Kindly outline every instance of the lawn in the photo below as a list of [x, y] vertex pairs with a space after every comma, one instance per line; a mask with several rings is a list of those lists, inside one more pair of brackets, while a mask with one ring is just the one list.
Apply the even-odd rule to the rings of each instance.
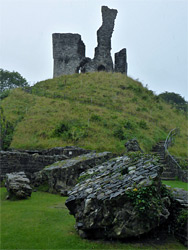
[[180, 181], [163, 181], [162, 180], [163, 184], [173, 187], [171, 188], [181, 188], [187, 191], [188, 191], [188, 183], [187, 183]]
[[77, 234], [74, 227], [75, 221], [73, 216], [69, 215], [68, 209], [66, 208], [65, 203], [66, 198], [42, 192], [33, 192], [31, 197], [27, 200], [13, 201], [6, 200], [6, 189], [1, 187], [1, 249], [76, 249], [128, 249], [126, 250], [139, 249], [149, 250], [156, 249], [186, 249], [185, 247], [173, 238], [171, 238], [165, 242], [156, 244], [152, 243], [145, 244], [137, 242], [131, 243], [114, 242], [98, 241], [92, 241], [81, 239]]

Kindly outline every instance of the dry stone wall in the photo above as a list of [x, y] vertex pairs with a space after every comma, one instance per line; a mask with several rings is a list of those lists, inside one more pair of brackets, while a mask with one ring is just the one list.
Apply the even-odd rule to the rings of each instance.
[[24, 171], [29, 178], [32, 174], [41, 170], [46, 166], [51, 165], [52, 163], [74, 157], [91, 152], [91, 151], [75, 147], [59, 147], [55, 148], [39, 151], [37, 150], [31, 150], [9, 151], [0, 151], [0, 171], [1, 169], [0, 176], [2, 178], [4, 178], [7, 173], [17, 172]]
[[67, 192], [71, 190], [76, 184], [78, 180], [79, 175], [84, 171], [108, 160], [114, 156], [112, 153], [108, 152], [98, 153], [93, 153], [95, 152], [83, 155], [82, 155], [75, 158], [65, 160], [57, 162], [51, 165], [44, 168], [43, 170], [36, 173], [32, 181], [34, 187], [39, 187], [43, 185], [47, 185], [48, 186], [48, 190], [46, 191], [53, 193], [60, 193], [63, 195], [67, 195]]

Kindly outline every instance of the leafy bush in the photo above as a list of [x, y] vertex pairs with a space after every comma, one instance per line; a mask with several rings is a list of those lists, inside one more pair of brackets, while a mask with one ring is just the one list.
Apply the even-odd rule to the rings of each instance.
[[69, 139], [67, 140], [77, 141], [88, 136], [88, 125], [84, 125], [86, 124], [79, 122], [81, 121], [74, 120], [65, 122], [64, 121], [59, 123], [52, 133], [52, 137], [60, 137], [65, 140]]
[[24, 78], [17, 72], [11, 72], [7, 70], [0, 69], [0, 93], [4, 92], [4, 91], [18, 87], [23, 87], [28, 86], [28, 84], [25, 78]]
[[5, 150], [7, 150], [10, 146], [13, 136], [14, 131], [14, 127], [13, 124], [6, 120], [3, 109], [4, 108], [0, 107], [0, 149]]
[[143, 120], [141, 120], [138, 124], [140, 128], [144, 129], [148, 129], [148, 127], [147, 123]]
[[126, 192], [127, 197], [133, 202], [134, 207], [139, 214], [139, 217], [143, 218], [144, 217], [148, 219], [146, 220], [153, 220], [158, 219], [160, 212], [162, 209], [163, 204], [162, 201], [160, 194], [157, 189], [157, 188], [153, 183], [151, 186], [135, 187], [133, 190], [129, 191]]
[[114, 131], [113, 135], [117, 138], [121, 140], [124, 140], [126, 138], [124, 134], [124, 131], [122, 127], [116, 127], [116, 129]]
[[56, 137], [61, 137], [62, 135], [63, 134], [69, 131], [70, 127], [70, 125], [66, 122], [62, 121], [64, 122], [59, 123], [55, 129], [53, 133], [53, 136]]
[[160, 98], [164, 100], [164, 101], [173, 105], [173, 107], [175, 107], [179, 110], [184, 110], [182, 111], [187, 112], [188, 108], [188, 102], [186, 102], [186, 100], [180, 95], [176, 93], [172, 92], [167, 92], [167, 91], [165, 92], [160, 94], [159, 97]]
[[130, 129], [134, 129], [135, 125], [132, 121], [127, 120], [126, 122], [125, 120], [124, 127], [124, 128], [128, 129], [132, 130]]
[[99, 115], [93, 114], [92, 113], [90, 120], [91, 121], [101, 121], [102, 119]]

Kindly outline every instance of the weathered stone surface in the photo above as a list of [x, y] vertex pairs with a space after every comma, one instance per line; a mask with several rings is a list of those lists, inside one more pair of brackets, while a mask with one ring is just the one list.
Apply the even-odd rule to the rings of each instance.
[[50, 165], [55, 162], [75, 157], [79, 155], [86, 154], [92, 151], [73, 146], [68, 146], [66, 147], [59, 147], [43, 150], [24, 150], [4, 151], [0, 151], [0, 179], [4, 179], [5, 178], [5, 174], [9, 173], [14, 172], [24, 171], [27, 177], [30, 178], [32, 174], [41, 170], [46, 166]]
[[130, 151], [134, 152], [139, 151], [143, 152], [140, 147], [138, 141], [136, 139], [132, 139], [128, 141], [125, 143], [125, 145], [127, 152], [132, 152]]
[[75, 156], [86, 154], [92, 152], [91, 150], [88, 150], [73, 146], [69, 146], [65, 147], [57, 147], [45, 150], [42, 151], [42, 155], [52, 155], [50, 156], [59, 155], [63, 155], [69, 157], [67, 158], [77, 157]]
[[168, 220], [168, 227], [170, 226], [171, 231], [176, 238], [187, 247], [188, 247], [188, 209], [187, 211], [188, 205], [188, 192], [182, 189], [178, 188], [171, 188], [170, 186], [166, 186], [171, 190], [172, 194], [171, 201], [172, 204], [171, 209], [171, 214]]
[[54, 193], [61, 193], [62, 195], [66, 195], [68, 191], [72, 189], [76, 184], [79, 176], [82, 172], [99, 164], [104, 162], [113, 157], [113, 154], [109, 152], [105, 152], [101, 153], [91, 153], [79, 156], [78, 157], [62, 161], [57, 162], [47, 167], [41, 171], [35, 174], [34, 181], [33, 179], [33, 184], [35, 187], [43, 185], [43, 184], [48, 185], [49, 188], [48, 191]]
[[120, 52], [115, 53], [115, 72], [119, 72], [122, 73], [127, 74], [128, 65], [127, 64], [127, 59], [126, 50], [125, 48], [119, 51]]
[[23, 152], [15, 151], [0, 151], [0, 178], [4, 179], [5, 175], [5, 174], [15, 172], [24, 171], [29, 178], [32, 174], [41, 170], [46, 166], [51, 164], [59, 160], [67, 159], [68, 157], [64, 155], [53, 155], [55, 156], [49, 155], [41, 155], [36, 151], [35, 153], [31, 154]]
[[[123, 156], [114, 159], [88, 170], [80, 175], [80, 183], [77, 184], [69, 194], [66, 204], [71, 214], [75, 216], [76, 220], [76, 227], [81, 237], [88, 238], [101, 238], [105, 237], [110, 238], [124, 238], [134, 236], [138, 236], [148, 232], [152, 229], [156, 227], [161, 223], [168, 218], [169, 214], [168, 207], [170, 202], [168, 197], [161, 197], [161, 188], [160, 177], [162, 170], [156, 159], [151, 156], [144, 156], [137, 160], [128, 158], [127, 156]], [[138, 197], [132, 200], [130, 194], [134, 195], [137, 193], [145, 192], [147, 202], [145, 203]], [[139, 199], [143, 206], [138, 209]], [[150, 194], [149, 196], [150, 190], [154, 190], [151, 196]], [[143, 209], [146, 215], [143, 215], [142, 209]], [[138, 204], [136, 206], [135, 200]]]
[[[97, 40], [98, 44], [95, 50], [95, 54], [93, 60], [85, 56], [85, 46], [81, 39], [81, 35], [77, 34], [66, 33], [62, 34], [58, 33], [53, 34], [53, 47], [54, 69], [54, 77], [62, 75], [77, 73], [81, 72], [83, 73], [87, 72], [104, 71], [114, 71], [114, 67], [111, 55], [111, 39], [114, 28], [114, 24], [117, 14], [117, 9], [111, 9], [106, 6], [102, 6], [102, 26], [98, 29], [97, 34]], [[115, 72], [127, 73], [126, 48], [115, 54], [116, 66]]]
[[98, 45], [95, 49], [95, 54], [94, 59], [84, 66], [84, 72], [101, 71], [113, 71], [113, 64], [111, 56], [111, 39], [114, 27], [114, 22], [117, 15], [117, 10], [113, 9], [110, 9], [106, 6], [102, 6], [102, 26], [98, 29], [97, 33], [97, 37]]
[[173, 188], [172, 191], [173, 199], [180, 204], [180, 206], [184, 208], [188, 208], [188, 192], [180, 188]]
[[55, 33], [51, 36], [53, 36], [53, 48], [54, 68], [54, 77], [56, 77], [60, 76], [64, 74], [71, 74], [78, 73], [80, 66], [81, 61], [85, 58], [85, 46], [82, 40], [81, 41], [81, 37], [79, 34], [63, 33], [65, 34]]
[[7, 174], [6, 177], [6, 183], [5, 183], [7, 190], [9, 194], [9, 198], [25, 199], [31, 196], [32, 190], [32, 189], [30, 186], [30, 182], [28, 178], [26, 176], [24, 172], [14, 172], [16, 173]]

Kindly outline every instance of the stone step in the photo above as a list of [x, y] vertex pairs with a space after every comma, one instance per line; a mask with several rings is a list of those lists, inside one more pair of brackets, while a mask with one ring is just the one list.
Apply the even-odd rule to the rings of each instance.
[[163, 177], [162, 175], [161, 179], [164, 180], [170, 180], [168, 181], [172, 180], [175, 180], [177, 178], [173, 177]]

